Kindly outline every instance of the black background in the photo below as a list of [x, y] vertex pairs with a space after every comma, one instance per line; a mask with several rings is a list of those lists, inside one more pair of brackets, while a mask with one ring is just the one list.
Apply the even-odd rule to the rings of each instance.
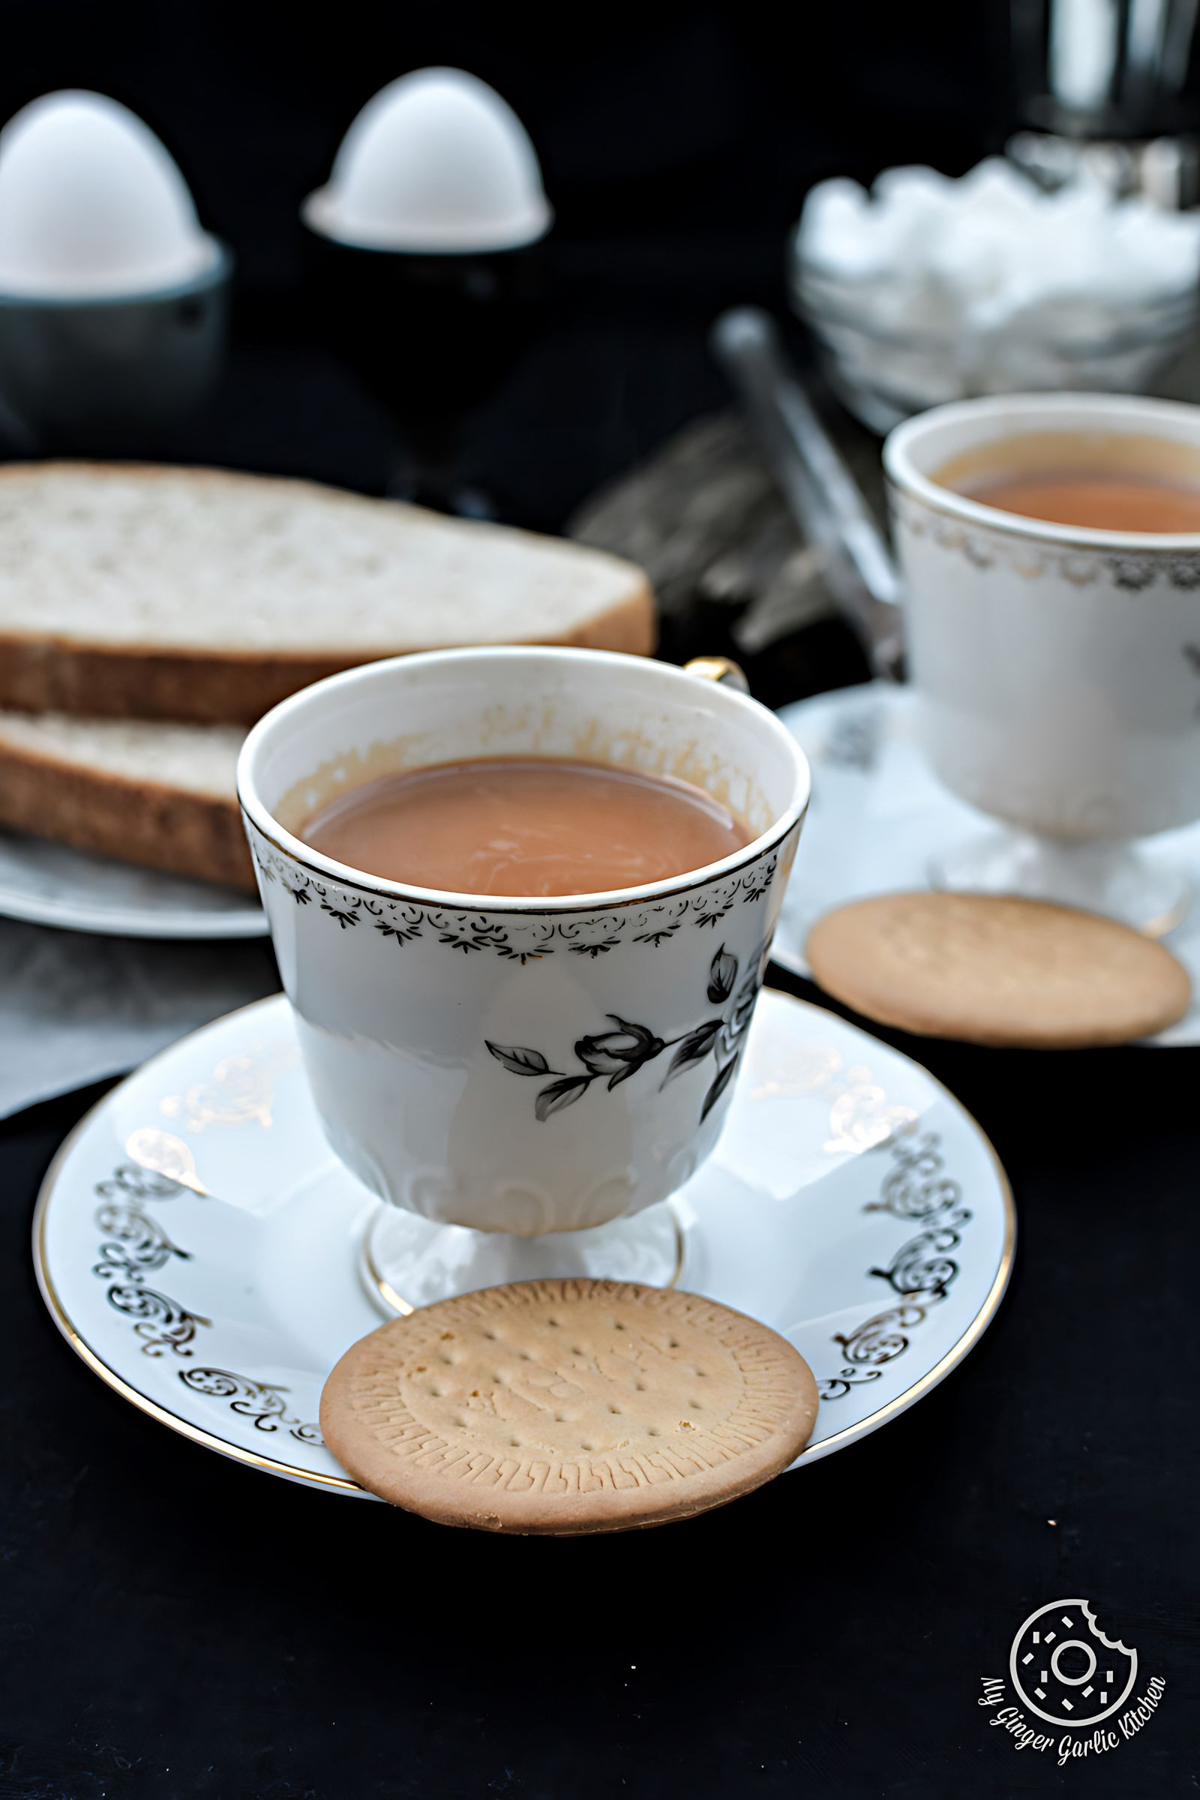
[[[0, 1318], [4, 1319], [0, 1795], [6, 1800], [227, 1796], [257, 1800], [359, 1800], [362, 1796], [883, 1795], [911, 1800], [1050, 1792], [1147, 1797], [1196, 1786], [1195, 1324], [1195, 1051], [1028, 1056], [905, 1043], [975, 1111], [1012, 1173], [1022, 1224], [1016, 1278], [997, 1321], [965, 1366], [900, 1422], [729, 1509], [666, 1531], [558, 1544], [488, 1539], [282, 1485], [187, 1445], [126, 1407], [70, 1356], [38, 1302], [28, 1258], [29, 1211], [41, 1172], [84, 1097], [41, 1108], [0, 1128]], [[359, 104], [396, 73], [434, 61], [463, 65], [496, 84], [531, 128], [560, 223], [550, 244], [559, 303], [552, 329], [481, 421], [475, 451], [484, 472], [506, 481], [515, 515], [553, 526], [594, 486], [723, 396], [703, 345], [707, 323], [731, 299], [783, 304], [782, 238], [813, 178], [916, 159], [963, 170], [1013, 128], [1002, 6], [983, 6], [517, 7], [50, 6], [9, 1], [0, 66], [0, 116], [51, 86], [92, 85], [128, 102], [159, 131], [184, 168], [208, 225], [235, 245], [240, 273], [232, 373], [198, 450], [212, 460], [381, 488], [392, 452], [388, 419], [318, 344], [302, 279], [297, 211]], [[1059, 1596], [1083, 1595], [1168, 1686], [1160, 1712], [1138, 1739], [1096, 1763], [1064, 1769], [1014, 1750], [975, 1699], [1028, 1611]], [[803, 649], [762, 674], [772, 699], [818, 683], [823, 667]]]

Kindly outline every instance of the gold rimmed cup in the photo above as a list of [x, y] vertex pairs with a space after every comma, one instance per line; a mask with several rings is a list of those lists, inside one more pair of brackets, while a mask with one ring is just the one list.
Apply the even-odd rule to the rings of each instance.
[[[412, 1304], [487, 1281], [548, 1272], [533, 1240], [578, 1233], [568, 1259], [573, 1270], [667, 1281], [678, 1262], [677, 1224], [660, 1208], [712, 1151], [728, 1104], [809, 796], [808, 765], [785, 726], [733, 685], [725, 663], [699, 676], [647, 659], [575, 649], [492, 648], [430, 653], [370, 665], [319, 683], [279, 705], [249, 735], [239, 763], [239, 789], [259, 883], [317, 1110], [335, 1153], [393, 1212], [379, 1217], [365, 1255], [375, 1289], [383, 1282]], [[487, 756], [568, 757], [684, 779], [726, 804], [754, 833], [746, 847], [698, 870], [640, 887], [550, 898], [480, 896], [412, 887], [339, 864], [302, 841], [303, 821], [354, 784], [406, 769]]]

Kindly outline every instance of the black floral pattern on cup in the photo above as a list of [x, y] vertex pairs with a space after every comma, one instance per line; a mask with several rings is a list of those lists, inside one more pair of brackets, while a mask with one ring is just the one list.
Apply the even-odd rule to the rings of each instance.
[[573, 1046], [581, 1071], [554, 1070], [542, 1052], [531, 1047], [503, 1045], [485, 1040], [489, 1053], [511, 1073], [528, 1078], [552, 1077], [537, 1093], [534, 1111], [540, 1122], [576, 1103], [596, 1081], [604, 1081], [608, 1092], [633, 1077], [668, 1050], [674, 1051], [659, 1088], [714, 1059], [716, 1066], [702, 1104], [700, 1118], [705, 1119], [733, 1079], [765, 970], [769, 949], [769, 939], [758, 947], [739, 986], [739, 959], [722, 944], [711, 960], [705, 992], [710, 1004], [723, 1010], [676, 1037], [665, 1039], [646, 1026], [609, 1013], [610, 1029], [581, 1037]]

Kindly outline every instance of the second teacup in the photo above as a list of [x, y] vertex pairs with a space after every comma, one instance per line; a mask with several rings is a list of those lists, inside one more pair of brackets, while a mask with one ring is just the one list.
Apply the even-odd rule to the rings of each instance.
[[1017, 830], [994, 835], [939, 870], [946, 885], [1025, 893], [1113, 913], [1144, 928], [1167, 930], [1187, 904], [1181, 882], [1128, 850], [1126, 842], [1200, 818], [1200, 532], [1173, 534], [1096, 529], [1008, 513], [961, 490], [982, 474], [1108, 469], [1200, 489], [1200, 407], [1128, 396], [1062, 394], [992, 397], [935, 408], [893, 430], [884, 449], [896, 539], [905, 581], [905, 622], [922, 742], [937, 774], [962, 798]]

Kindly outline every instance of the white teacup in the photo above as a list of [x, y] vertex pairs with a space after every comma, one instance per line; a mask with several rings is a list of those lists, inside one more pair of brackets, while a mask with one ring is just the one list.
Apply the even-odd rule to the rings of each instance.
[[1200, 534], [1130, 533], [1060, 525], [1006, 513], [954, 492], [944, 481], [990, 473], [1037, 473], [1089, 455], [1103, 467], [1117, 438], [1119, 454], [1145, 474], [1200, 485], [1200, 407], [1152, 399], [1067, 393], [992, 397], [938, 407], [894, 429], [884, 449], [896, 543], [904, 575], [906, 631], [924, 748], [939, 776], [963, 799], [1019, 829], [973, 848], [940, 871], [950, 885], [1030, 893], [1115, 913], [1143, 927], [1165, 929], [1181, 915], [1187, 895], [1172, 873], [1133, 857], [1122, 844], [1200, 818]]
[[[494, 648], [421, 654], [366, 666], [322, 681], [280, 704], [248, 734], [237, 779], [263, 900], [318, 1112], [335, 1153], [374, 1194], [434, 1224], [527, 1238], [585, 1230], [653, 1206], [683, 1185], [714, 1146], [729, 1098], [809, 797], [808, 764], [784, 726], [740, 691], [648, 659], [573, 649]], [[749, 845], [717, 863], [645, 887], [558, 898], [486, 898], [403, 885], [334, 862], [295, 835], [315, 810], [352, 785], [403, 768], [505, 754], [577, 757], [685, 778], [726, 802], [757, 834]]]

